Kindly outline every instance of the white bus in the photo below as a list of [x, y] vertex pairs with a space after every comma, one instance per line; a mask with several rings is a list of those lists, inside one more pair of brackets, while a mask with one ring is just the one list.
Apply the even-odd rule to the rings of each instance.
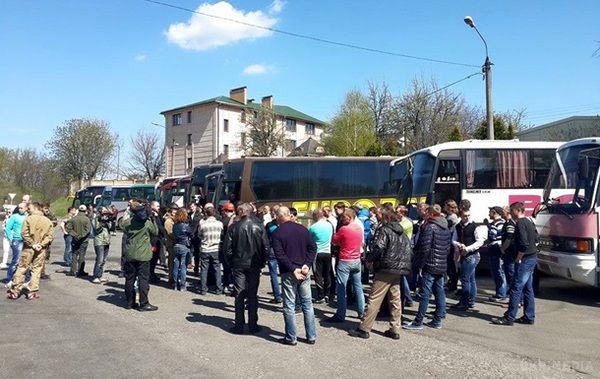
[[521, 142], [517, 140], [467, 140], [469, 141], [443, 143], [419, 150], [391, 162], [390, 180], [398, 194], [399, 203], [410, 205], [409, 216], [415, 220], [417, 216], [415, 204], [423, 202], [430, 204], [437, 203], [441, 205], [450, 198], [458, 202], [463, 199], [468, 199], [471, 203], [471, 213], [474, 221], [480, 223], [488, 216], [489, 206], [505, 206], [517, 201], [524, 202], [529, 216], [533, 211], [536, 205], [541, 202], [542, 194], [556, 150], [563, 143], [557, 142]]
[[545, 272], [596, 287], [600, 287], [600, 253], [599, 249], [600, 219], [600, 137], [574, 140], [564, 144], [556, 151], [556, 159], [552, 167], [543, 195], [543, 202], [536, 213], [536, 225], [540, 239], [538, 261], [538, 267]]

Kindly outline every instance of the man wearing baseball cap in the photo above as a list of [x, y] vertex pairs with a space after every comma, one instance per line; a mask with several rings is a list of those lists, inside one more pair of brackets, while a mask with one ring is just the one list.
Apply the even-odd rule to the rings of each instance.
[[78, 214], [67, 221], [65, 225], [65, 229], [72, 238], [72, 255], [73, 257], [70, 271], [67, 275], [76, 276], [87, 276], [88, 274], [84, 271], [86, 250], [88, 246], [88, 239], [91, 229], [91, 223], [87, 213], [87, 208], [84, 204], [80, 205]]
[[488, 237], [487, 242], [490, 261], [490, 272], [495, 284], [495, 295], [489, 298], [490, 301], [498, 302], [502, 302], [506, 300], [507, 284], [505, 274], [504, 272], [503, 255], [500, 248], [502, 241], [502, 232], [505, 223], [504, 216], [504, 212], [502, 208], [498, 206], [489, 207]]

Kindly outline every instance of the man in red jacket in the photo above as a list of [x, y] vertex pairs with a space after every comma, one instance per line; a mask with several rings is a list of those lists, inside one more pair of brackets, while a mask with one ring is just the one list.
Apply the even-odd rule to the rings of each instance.
[[353, 286], [356, 294], [358, 318], [362, 319], [364, 316], [364, 305], [365, 307], [364, 295], [361, 280], [361, 248], [363, 243], [364, 235], [363, 230], [359, 224], [355, 222], [356, 217], [356, 213], [353, 209], [349, 208], [344, 211], [342, 220], [343, 225], [333, 237], [333, 244], [339, 246], [339, 253], [338, 262], [336, 270], [337, 295], [338, 301], [336, 314], [330, 318], [324, 321], [338, 324], [345, 321], [347, 301], [346, 294], [346, 286], [349, 279], [352, 278]]

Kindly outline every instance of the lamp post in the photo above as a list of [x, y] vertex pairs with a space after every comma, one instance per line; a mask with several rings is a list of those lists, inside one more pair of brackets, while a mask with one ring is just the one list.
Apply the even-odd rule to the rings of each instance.
[[483, 42], [485, 47], [486, 57], [482, 70], [485, 78], [486, 90], [486, 104], [487, 132], [489, 140], [494, 140], [493, 111], [492, 98], [492, 85], [491, 68], [492, 64], [489, 58], [488, 50], [488, 46], [486, 41], [481, 34], [477, 28], [472, 17], [466, 16], [463, 21], [469, 26], [475, 30]]
[[[167, 148], [166, 143], [165, 143], [165, 156], [167, 160], [166, 165], [167, 169], [170, 166], [171, 170], [170, 176], [174, 176], [174, 150], [175, 146], [179, 146], [178, 142], [177, 144], [174, 137], [172, 140], [171, 146], [171, 158], [169, 163], [169, 157], [166, 150]], [[166, 126], [156, 122], [151, 122], [152, 125], [164, 128], [166, 133]], [[165, 142], [166, 142], [166, 138], [165, 136]]]

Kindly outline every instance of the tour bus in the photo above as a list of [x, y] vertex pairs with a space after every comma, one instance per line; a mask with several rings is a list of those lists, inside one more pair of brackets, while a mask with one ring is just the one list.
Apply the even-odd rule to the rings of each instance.
[[540, 241], [539, 245], [538, 268], [544, 272], [573, 280], [577, 282], [596, 287], [600, 287], [600, 253], [599, 249], [600, 219], [600, 137], [574, 140], [564, 144], [557, 150], [543, 195], [543, 201], [536, 213], [536, 225]]
[[[208, 194], [204, 192], [204, 185], [206, 178], [206, 176], [219, 171], [222, 169], [222, 164], [206, 164], [195, 167], [192, 174], [192, 178], [191, 189], [189, 199], [191, 201], [198, 202], [202, 199], [206, 199]], [[211, 194], [214, 193], [215, 188], [215, 184], [213, 180], [207, 187], [207, 189]]]
[[181, 176], [177, 177], [166, 178], [163, 182], [161, 189], [160, 203], [162, 207], [167, 207], [174, 203], [181, 207], [186, 207], [190, 203], [190, 199], [192, 178], [191, 176]]
[[390, 182], [397, 194], [400, 203], [409, 205], [409, 217], [417, 220], [416, 203], [438, 204], [443, 205], [446, 200], [452, 199], [458, 202], [463, 199], [468, 199], [471, 203], [471, 214], [474, 221], [480, 223], [488, 216], [489, 206], [505, 206], [517, 201], [524, 202], [527, 214], [531, 215], [536, 205], [541, 202], [542, 192], [547, 179], [556, 149], [560, 146], [561, 142], [530, 142], [514, 140], [468, 140], [460, 142], [448, 142], [422, 149], [392, 161], [390, 169]]
[[227, 202], [253, 202], [258, 209], [262, 206], [280, 204], [298, 209], [299, 218], [309, 218], [312, 210], [326, 206], [332, 206], [341, 201], [348, 206], [359, 204], [367, 208], [381, 205], [386, 202], [396, 203], [395, 195], [389, 183], [389, 165], [392, 157], [288, 157], [284, 158], [266, 157], [247, 157], [224, 162], [222, 171], [206, 176], [205, 189], [212, 181], [216, 182], [216, 190], [209, 199], [220, 207]]
[[76, 192], [75, 196], [72, 203], [72, 207], [78, 208], [80, 205], [84, 205], [89, 206], [90, 204], [96, 206], [100, 200], [104, 192], [105, 186], [99, 185], [95, 186], [89, 186], [81, 190]]

